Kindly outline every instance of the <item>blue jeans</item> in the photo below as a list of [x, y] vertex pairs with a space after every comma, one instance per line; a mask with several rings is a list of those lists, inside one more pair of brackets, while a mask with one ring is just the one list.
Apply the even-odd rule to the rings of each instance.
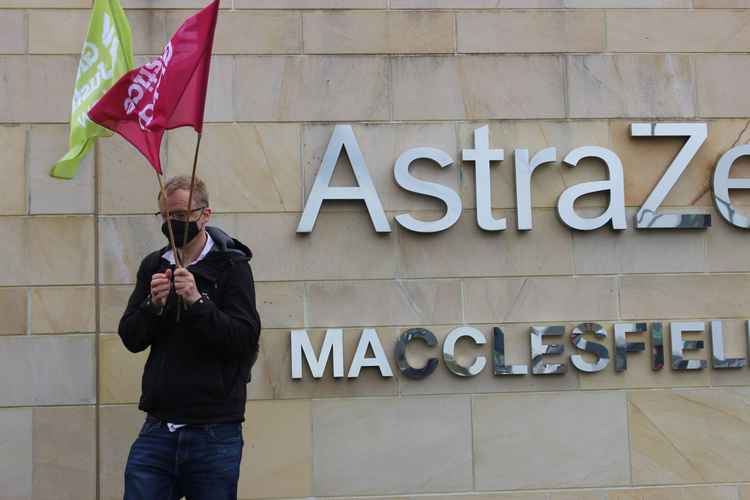
[[165, 423], [149, 416], [144, 423], [138, 436], [131, 448], [125, 471], [125, 485], [124, 500], [177, 500], [184, 497], [188, 500], [236, 500], [243, 441], [241, 422], [232, 423], [192, 425], [170, 432]]

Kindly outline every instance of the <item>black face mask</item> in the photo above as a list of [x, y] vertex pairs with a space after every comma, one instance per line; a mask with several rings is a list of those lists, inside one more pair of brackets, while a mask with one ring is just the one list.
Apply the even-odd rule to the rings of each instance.
[[[174, 232], [175, 244], [177, 248], [182, 248], [183, 244], [186, 224], [187, 226], [187, 241], [188, 243], [196, 237], [200, 232], [196, 221], [189, 221], [191, 222], [172, 220], [171, 224]], [[169, 241], [169, 234], [168, 223], [165, 221], [162, 226], [162, 232]]]

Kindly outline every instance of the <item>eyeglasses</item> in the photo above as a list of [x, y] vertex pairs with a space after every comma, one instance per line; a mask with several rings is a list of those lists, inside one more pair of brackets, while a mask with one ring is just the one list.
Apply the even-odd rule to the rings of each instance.
[[[199, 217], [207, 207], [203, 206], [190, 210], [180, 210], [171, 212], [169, 218], [172, 220], [183, 222], [187, 222], [190, 221], [194, 212], [200, 212]], [[166, 215], [160, 211], [153, 214], [156, 218], [166, 220]]]

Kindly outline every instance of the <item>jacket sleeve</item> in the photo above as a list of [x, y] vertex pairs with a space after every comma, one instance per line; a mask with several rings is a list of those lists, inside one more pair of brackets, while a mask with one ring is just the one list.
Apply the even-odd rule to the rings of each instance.
[[256, 349], [261, 329], [260, 318], [256, 308], [254, 282], [250, 265], [244, 262], [238, 262], [228, 271], [221, 309], [212, 301], [194, 304], [185, 312], [191, 334], [200, 342], [229, 358], [250, 356]]
[[130, 297], [125, 311], [119, 323], [118, 333], [126, 348], [131, 352], [135, 353], [143, 351], [151, 345], [160, 323], [160, 317], [141, 306], [149, 294], [151, 277], [145, 264], [148, 259], [144, 259], [138, 271], [136, 285]]

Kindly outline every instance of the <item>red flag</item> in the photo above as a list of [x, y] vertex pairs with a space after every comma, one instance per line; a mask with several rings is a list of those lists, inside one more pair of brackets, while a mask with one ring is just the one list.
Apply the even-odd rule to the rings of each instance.
[[191, 125], [198, 133], [202, 131], [205, 103], [214, 35], [220, 0], [215, 1], [185, 21], [173, 36], [160, 57], [127, 73], [93, 106], [88, 115], [91, 120], [121, 135], [144, 155], [158, 173], [162, 174], [160, 159], [160, 147], [165, 130]]

